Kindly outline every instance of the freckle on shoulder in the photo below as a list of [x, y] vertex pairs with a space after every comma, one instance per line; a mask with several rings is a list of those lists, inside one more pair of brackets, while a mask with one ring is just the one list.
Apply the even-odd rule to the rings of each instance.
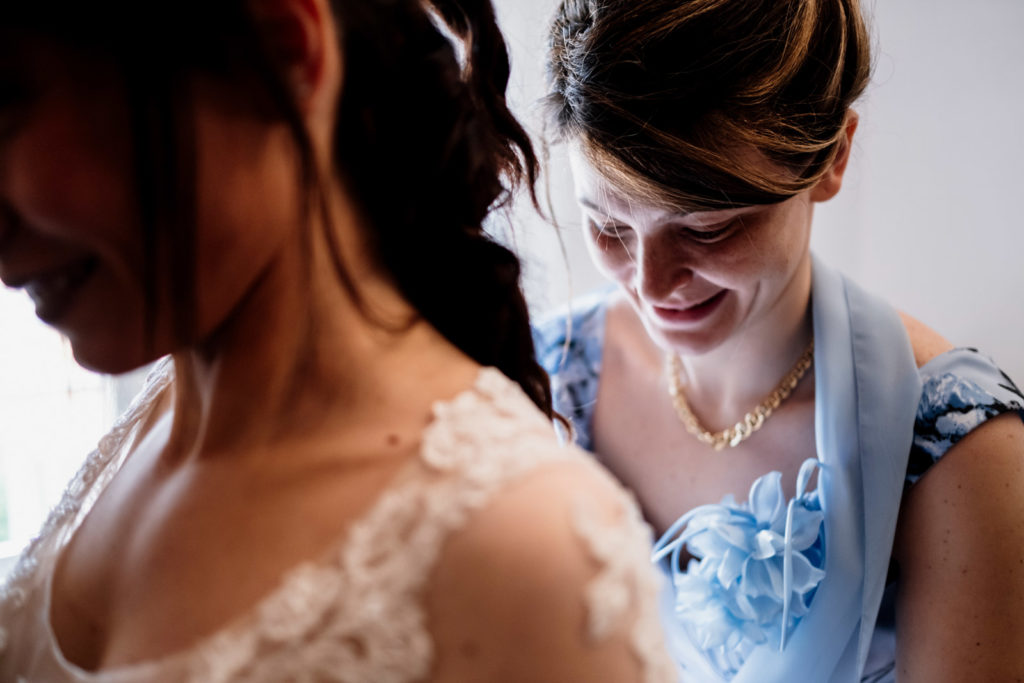
[[952, 349], [953, 345], [941, 335], [926, 325], [904, 312], [900, 312], [900, 316], [905, 327], [912, 346], [916, 364], [919, 368], [937, 356]]

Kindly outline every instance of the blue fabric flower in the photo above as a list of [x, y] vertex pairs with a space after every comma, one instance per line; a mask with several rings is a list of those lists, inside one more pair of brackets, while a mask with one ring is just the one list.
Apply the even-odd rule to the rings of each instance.
[[[818, 461], [811, 458], [802, 464], [797, 480], [797, 495], [787, 502], [783, 492], [780, 472], [769, 472], [752, 483], [747, 502], [738, 505], [730, 494], [720, 504], [704, 505], [682, 516], [656, 543], [653, 557], [656, 562], [668, 558], [675, 588], [677, 615], [694, 645], [705, 654], [712, 666], [725, 678], [732, 678], [755, 647], [764, 644], [783, 649], [787, 635], [807, 612], [817, 586], [825, 576], [822, 531], [823, 514], [816, 494], [804, 492]], [[693, 556], [684, 573], [679, 566], [684, 547]]]

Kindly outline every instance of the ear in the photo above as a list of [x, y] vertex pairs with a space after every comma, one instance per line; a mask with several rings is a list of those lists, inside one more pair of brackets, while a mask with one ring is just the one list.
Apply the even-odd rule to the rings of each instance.
[[254, 21], [271, 59], [284, 77], [285, 83], [292, 92], [299, 110], [304, 115], [314, 115], [326, 108], [332, 110], [339, 90], [341, 77], [340, 56], [333, 17], [327, 0], [249, 0]]
[[810, 199], [814, 202], [821, 202], [829, 200], [839, 192], [851, 152], [852, 142], [859, 120], [858, 114], [849, 109], [842, 136], [839, 142], [840, 146], [836, 156], [826, 174], [811, 188]]

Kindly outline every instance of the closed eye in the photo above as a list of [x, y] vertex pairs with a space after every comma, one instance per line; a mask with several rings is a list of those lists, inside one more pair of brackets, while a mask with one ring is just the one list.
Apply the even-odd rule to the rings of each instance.
[[706, 228], [683, 228], [682, 232], [689, 238], [700, 243], [711, 243], [719, 241], [729, 235], [740, 223], [740, 218], [735, 218], [717, 226], [709, 226]]
[[622, 224], [604, 223], [599, 223], [589, 218], [587, 221], [589, 229], [599, 238], [616, 239], [622, 239], [632, 232], [630, 227]]

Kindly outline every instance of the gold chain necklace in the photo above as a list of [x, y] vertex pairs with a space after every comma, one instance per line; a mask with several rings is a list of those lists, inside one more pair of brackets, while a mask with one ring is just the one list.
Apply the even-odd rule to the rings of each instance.
[[668, 355], [667, 371], [669, 384], [669, 391], [676, 413], [688, 432], [701, 442], [710, 446], [716, 451], [737, 446], [762, 427], [767, 418], [788, 398], [812, 364], [813, 360], [814, 343], [813, 338], [794, 365], [767, 397], [732, 427], [716, 433], [709, 432], [700, 423], [687, 402], [680, 379], [681, 362], [678, 355], [673, 353]]

